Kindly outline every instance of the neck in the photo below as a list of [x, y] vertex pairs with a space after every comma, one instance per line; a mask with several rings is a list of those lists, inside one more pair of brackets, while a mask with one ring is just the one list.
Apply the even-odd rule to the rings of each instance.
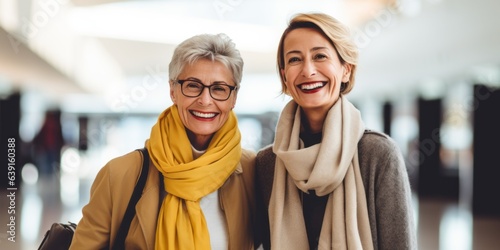
[[206, 135], [202, 135], [196, 134], [191, 131], [187, 129], [186, 128], [187, 135], [189, 140], [191, 144], [196, 150], [203, 151], [207, 149], [212, 138], [214, 134]]
[[303, 109], [302, 107], [302, 113], [301, 117], [302, 123], [302, 128], [303, 130], [312, 134], [318, 133], [322, 132], [323, 124], [324, 126], [324, 121], [328, 112], [328, 110], [315, 109]]

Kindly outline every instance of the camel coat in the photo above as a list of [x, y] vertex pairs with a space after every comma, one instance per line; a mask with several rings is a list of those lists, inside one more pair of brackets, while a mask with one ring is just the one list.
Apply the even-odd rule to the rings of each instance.
[[[70, 249], [74, 250], [81, 249], [107, 249], [113, 246], [119, 227], [135, 185], [139, 177], [142, 164], [142, 154], [138, 151], [134, 151], [116, 158], [107, 163], [98, 173], [92, 185], [90, 195], [90, 201], [82, 210], [83, 217], [78, 224]], [[228, 179], [219, 190], [219, 201], [227, 222], [229, 249], [253, 249], [254, 209], [254, 168], [255, 152], [243, 150], [240, 163], [235, 171]], [[132, 220], [128, 234], [125, 241], [126, 249], [154, 249], [155, 245], [157, 218], [161, 205], [160, 201], [165, 195], [160, 180], [160, 173], [150, 161], [147, 180], [141, 197], [136, 206], [136, 215]]]

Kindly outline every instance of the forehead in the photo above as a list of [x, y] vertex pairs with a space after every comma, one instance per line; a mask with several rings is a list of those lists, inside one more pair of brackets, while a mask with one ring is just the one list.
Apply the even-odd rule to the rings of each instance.
[[227, 67], [220, 61], [214, 61], [207, 59], [200, 59], [190, 64], [191, 63], [186, 63], [183, 68], [179, 76], [183, 78], [189, 77], [196, 78], [203, 81], [207, 80], [207, 83], [215, 81], [228, 81], [232, 79], [232, 74], [231, 70]]
[[316, 29], [310, 28], [296, 28], [298, 29], [291, 30], [286, 36], [283, 43], [285, 54], [289, 50], [293, 50], [303, 48], [309, 49], [313, 47], [319, 47], [334, 48], [330, 40], [321, 32]]

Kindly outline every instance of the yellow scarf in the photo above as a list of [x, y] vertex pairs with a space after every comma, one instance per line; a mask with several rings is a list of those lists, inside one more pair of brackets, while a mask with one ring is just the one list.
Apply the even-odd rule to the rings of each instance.
[[237, 126], [237, 118], [233, 111], [226, 122], [212, 139], [205, 153], [197, 159], [193, 160], [191, 145], [183, 124], [179, 116], [177, 106], [173, 105], [162, 113], [159, 117], [157, 123], [153, 126], [147, 146], [152, 161], [159, 171], [163, 174], [165, 187], [167, 194], [162, 203], [157, 223], [156, 240], [155, 249], [210, 249], [210, 238], [204, 215], [200, 207], [200, 199], [220, 188], [226, 180], [234, 171], [239, 163], [241, 155], [241, 147], [240, 142], [241, 136]]

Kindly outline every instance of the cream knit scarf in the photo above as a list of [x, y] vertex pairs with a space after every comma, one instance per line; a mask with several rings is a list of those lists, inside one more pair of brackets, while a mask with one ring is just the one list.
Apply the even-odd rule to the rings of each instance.
[[288, 103], [282, 112], [278, 122], [273, 150], [277, 157], [272, 191], [269, 210], [272, 249], [309, 249], [301, 202], [298, 189], [303, 191], [314, 190], [318, 196], [329, 195], [319, 240], [319, 249], [373, 249], [364, 188], [360, 174], [357, 149], [358, 143], [364, 131], [364, 126], [359, 112], [345, 97], [341, 97], [329, 111], [325, 120], [323, 130], [322, 142], [305, 149], [299, 137], [301, 126], [300, 108], [293, 100]]

